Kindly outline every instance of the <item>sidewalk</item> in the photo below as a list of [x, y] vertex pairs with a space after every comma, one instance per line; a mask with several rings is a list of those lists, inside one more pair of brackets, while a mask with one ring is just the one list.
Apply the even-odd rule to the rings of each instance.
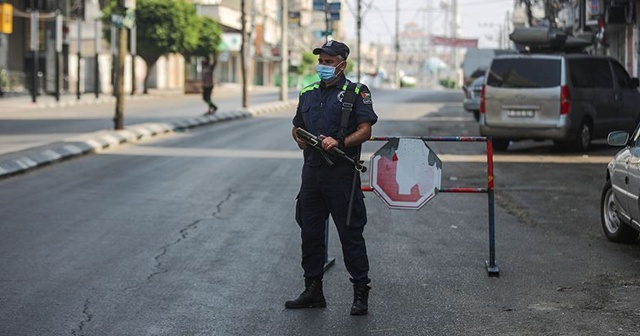
[[[117, 98], [110, 93], [100, 93], [97, 98], [95, 93], [82, 93], [79, 100], [76, 94], [67, 94], [61, 95], [59, 101], [52, 95], [40, 95], [36, 97], [36, 103], [33, 102], [31, 95], [23, 95], [4, 97], [0, 97], [0, 117], [3, 112], [11, 112], [18, 109], [23, 110], [63, 107], [69, 106], [86, 105], [109, 103], [114, 103]], [[148, 94], [144, 94], [140, 90], [133, 95], [129, 92], [124, 95], [125, 101], [150, 100], [156, 97], [178, 96], [187, 95], [180, 89], [149, 89]], [[214, 90], [214, 96], [218, 99], [241, 94], [242, 89], [241, 85], [232, 83], [217, 84]], [[280, 88], [274, 87], [252, 86], [248, 91], [255, 92], [277, 92]], [[187, 94], [197, 96], [199, 94]]]
[[[246, 109], [241, 107], [219, 111], [214, 115], [180, 119], [167, 122], [157, 122], [129, 125], [123, 130], [101, 130], [68, 138], [64, 140], [0, 155], [0, 179], [35, 169], [50, 164], [71, 158], [92, 153], [108, 148], [112, 148], [121, 144], [138, 142], [162, 134], [170, 133], [203, 125], [242, 118], [247, 118], [294, 108], [297, 102], [293, 100], [283, 101], [278, 101], [254, 105]], [[51, 108], [80, 105], [115, 103], [116, 98], [109, 94], [101, 94], [96, 99], [95, 94], [82, 94], [79, 100], [75, 95], [67, 95], [61, 96], [59, 102], [52, 96], [38, 96], [36, 103], [32, 102], [32, 96], [19, 96], [0, 98], [0, 121], [20, 111], [22, 115], [29, 110], [35, 111]], [[185, 96], [181, 90], [150, 90], [148, 95], [138, 94], [125, 96], [125, 101], [140, 100], [151, 100], [163, 96]], [[240, 85], [228, 84], [216, 86], [215, 97], [227, 97], [240, 96], [242, 89]], [[251, 92], [277, 92], [278, 88], [257, 86], [250, 88]], [[20, 134], [21, 140], [39, 136], [35, 134]]]

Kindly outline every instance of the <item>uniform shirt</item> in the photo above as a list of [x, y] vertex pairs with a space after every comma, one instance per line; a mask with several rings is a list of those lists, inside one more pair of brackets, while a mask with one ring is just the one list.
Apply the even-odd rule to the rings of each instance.
[[[293, 121], [293, 125], [304, 129], [317, 136], [321, 135], [330, 136], [339, 141], [340, 126], [342, 117], [342, 100], [346, 88], [349, 82], [343, 74], [337, 83], [327, 87], [324, 82], [317, 82], [306, 87], [301, 91], [295, 117]], [[357, 93], [353, 108], [350, 114], [349, 122], [346, 129], [345, 137], [354, 132], [360, 123], [368, 122], [372, 125], [376, 123], [378, 118], [373, 109], [370, 91], [366, 85], [362, 85]], [[304, 152], [305, 163], [312, 165], [321, 165], [326, 163], [316, 150], [308, 147]], [[351, 157], [358, 155], [360, 146], [355, 147], [348, 147], [344, 149], [345, 153]], [[337, 164], [344, 160], [337, 158], [332, 160]]]

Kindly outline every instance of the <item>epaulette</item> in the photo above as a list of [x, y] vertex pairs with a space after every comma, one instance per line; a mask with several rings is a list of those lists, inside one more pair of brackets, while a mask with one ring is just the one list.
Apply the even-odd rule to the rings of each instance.
[[301, 95], [306, 92], [316, 89], [320, 87], [320, 81], [313, 83], [308, 85], [305, 87], [300, 91], [300, 95]]

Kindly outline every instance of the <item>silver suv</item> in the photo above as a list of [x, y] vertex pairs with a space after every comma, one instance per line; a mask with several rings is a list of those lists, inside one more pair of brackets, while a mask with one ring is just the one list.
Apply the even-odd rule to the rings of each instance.
[[521, 54], [500, 56], [493, 59], [487, 72], [481, 98], [480, 135], [492, 137], [495, 150], [507, 150], [510, 141], [530, 139], [537, 140], [553, 140], [554, 144], [580, 151], [585, 151], [589, 149], [592, 139], [605, 138], [609, 132], [616, 130], [625, 130], [631, 133], [640, 120], [640, 94], [637, 89], [640, 81], [636, 78], [631, 78], [622, 65], [612, 57], [581, 54]]

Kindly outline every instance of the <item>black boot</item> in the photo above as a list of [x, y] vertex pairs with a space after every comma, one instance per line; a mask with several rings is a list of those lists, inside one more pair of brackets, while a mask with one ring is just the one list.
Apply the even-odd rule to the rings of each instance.
[[301, 293], [297, 299], [288, 301], [285, 302], [285, 307], [290, 309], [311, 308], [322, 308], [326, 307], [326, 302], [323, 294], [322, 283], [322, 279], [313, 279], [305, 278], [305, 290]]
[[353, 288], [354, 286], [354, 298], [350, 314], [353, 315], [366, 315], [368, 312], [368, 295], [370, 288], [367, 284], [363, 283], [354, 283]]

